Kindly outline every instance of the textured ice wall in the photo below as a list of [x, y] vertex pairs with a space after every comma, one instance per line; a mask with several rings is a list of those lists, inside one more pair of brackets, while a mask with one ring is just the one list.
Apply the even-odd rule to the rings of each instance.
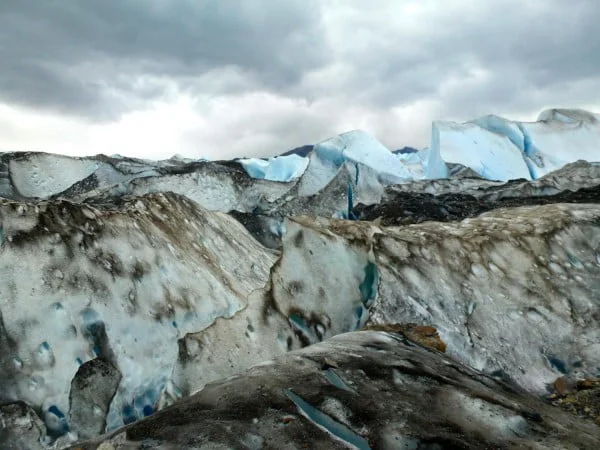
[[123, 375], [110, 411], [109, 426], [113, 427], [142, 416], [154, 407], [167, 383], [178, 354], [177, 339], [211, 325], [219, 317], [230, 317], [246, 306], [246, 299], [250, 292], [265, 285], [275, 256], [249, 237], [245, 229], [229, 216], [205, 211], [190, 201], [172, 194], [156, 194], [134, 200], [120, 209], [101, 211], [88, 206], [62, 202], [28, 205], [4, 201], [0, 205], [1, 236], [0, 259], [0, 304], [2, 359], [0, 401], [24, 400], [44, 413], [47, 422], [58, 434], [65, 429], [70, 383], [80, 365], [93, 358], [102, 357], [112, 361]]

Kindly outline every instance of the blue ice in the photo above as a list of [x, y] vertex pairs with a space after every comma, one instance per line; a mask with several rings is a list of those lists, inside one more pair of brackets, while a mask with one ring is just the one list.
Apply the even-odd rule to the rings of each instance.
[[246, 172], [253, 178], [279, 182], [289, 182], [301, 176], [306, 169], [309, 163], [309, 159], [294, 154], [286, 156], [273, 157], [267, 160], [256, 158], [243, 159], [239, 160]]

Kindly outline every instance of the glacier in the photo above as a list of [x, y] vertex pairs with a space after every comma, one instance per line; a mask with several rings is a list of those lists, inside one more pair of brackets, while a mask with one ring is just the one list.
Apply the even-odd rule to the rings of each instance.
[[554, 109], [543, 111], [536, 122], [518, 122], [491, 115], [460, 124], [449, 122], [433, 122], [432, 145], [440, 154], [444, 161], [465, 164], [484, 178], [506, 181], [517, 178], [537, 179], [568, 164], [579, 160], [600, 161], [600, 115], [580, 110]]
[[[14, 384], [4, 380], [0, 401], [10, 398], [20, 398], [45, 411], [55, 408], [66, 413], [69, 409], [67, 396], [70, 381], [80, 365], [96, 357], [109, 358], [119, 368], [123, 378], [107, 419], [110, 428], [123, 424], [122, 410], [133, 403], [135, 417], [143, 417], [143, 407], [156, 404], [168, 380], [177, 355], [176, 345], [169, 350], [162, 344], [209, 325], [219, 316], [230, 317], [245, 306], [245, 299], [237, 293], [255, 290], [263, 284], [274, 257], [266, 250], [261, 256], [247, 246], [259, 245], [246, 237], [244, 228], [228, 216], [215, 216], [198, 222], [197, 217], [202, 214], [193, 202], [173, 199], [172, 195], [154, 194], [125, 205], [124, 211], [105, 213], [93, 207], [63, 203], [30, 207], [23, 205], [15, 211], [9, 202], [0, 205], [4, 241], [0, 268], [4, 281], [0, 291], [4, 299], [27, 296], [37, 307], [27, 315], [28, 325], [22, 324], [21, 311], [13, 304], [3, 302], [1, 313], [5, 333], [18, 339], [18, 352], [11, 351], [5, 370], [17, 370], [29, 381]], [[258, 260], [243, 266], [229, 267], [226, 260], [237, 261], [236, 254], [253, 254]], [[28, 253], [37, 257], [35, 266], [19, 251], [25, 239]], [[220, 228], [229, 229], [227, 239], [212, 234]], [[242, 240], [234, 241], [235, 228], [242, 233]], [[200, 281], [203, 289], [190, 289]], [[21, 282], [18, 273], [29, 274]]]
[[240, 159], [239, 161], [250, 176], [254, 178], [263, 179], [271, 181], [288, 182], [293, 180], [301, 176], [307, 168], [309, 162], [306, 158], [293, 154], [291, 155], [274, 157], [266, 160], [255, 158], [250, 158]]
[[392, 152], [367, 132], [359, 130], [344, 133], [316, 144], [303, 157], [295, 154], [271, 158], [265, 160], [254, 158], [239, 160], [252, 178], [274, 181], [287, 182], [299, 178], [308, 168], [312, 175], [311, 184], [315, 186], [311, 192], [305, 191], [303, 195], [310, 195], [322, 188], [335, 176], [336, 170], [346, 162], [358, 163], [377, 171], [380, 181], [387, 185], [422, 179], [435, 179], [446, 178], [448, 174], [447, 163], [461, 164], [469, 168], [485, 179], [504, 181], [515, 179], [537, 179], [566, 165], [580, 160], [597, 161], [600, 157], [600, 115], [581, 110], [552, 109], [541, 112], [536, 122], [518, 122], [491, 115], [461, 123], [442, 121], [433, 121], [430, 146], [422, 150], [416, 150]]
[[[514, 391], [503, 382], [486, 377], [440, 353], [409, 340], [402, 332], [380, 330], [346, 333], [309, 347], [283, 355], [266, 364], [256, 366], [228, 379], [210, 385], [189, 399], [125, 429], [77, 445], [82, 449], [141, 448], [277, 448], [289, 450], [302, 448], [329, 449], [435, 449], [456, 448], [479, 449], [497, 447], [554, 449], [561, 448], [594, 448], [598, 442], [596, 424], [584, 422], [543, 402]], [[331, 383], [327, 371], [334, 373], [350, 390]]]
[[273, 181], [291, 181], [302, 175], [309, 166], [313, 176], [314, 190], [318, 190], [328, 183], [334, 177], [336, 170], [346, 162], [356, 163], [368, 167], [376, 172], [381, 180], [389, 184], [411, 179], [420, 179], [426, 177], [426, 172], [433, 176], [445, 177], [445, 168], [435, 151], [430, 151], [419, 154], [416, 158], [409, 154], [396, 154], [391, 152], [373, 136], [363, 130], [353, 130], [325, 140], [314, 145], [308, 155], [303, 157], [295, 154], [271, 158], [264, 160], [254, 158], [239, 160], [251, 177]]
[[434, 122], [428, 149], [392, 153], [367, 132], [353, 131], [269, 160], [208, 161], [179, 158], [157, 161], [101, 155], [77, 158], [32, 152], [0, 153], [0, 448], [56, 449], [179, 448], [416, 448], [434, 445], [476, 449], [490, 447], [595, 448], [600, 444], [600, 407], [591, 401], [600, 391], [600, 161], [597, 115], [580, 110], [545, 110], [533, 124], [488, 116], [465, 123]]
[[459, 163], [470, 168], [485, 179], [507, 181], [513, 179], [532, 179], [521, 152], [506, 136], [491, 132], [475, 123], [458, 124], [450, 122], [434, 122], [432, 130], [431, 148], [437, 150], [444, 161]]

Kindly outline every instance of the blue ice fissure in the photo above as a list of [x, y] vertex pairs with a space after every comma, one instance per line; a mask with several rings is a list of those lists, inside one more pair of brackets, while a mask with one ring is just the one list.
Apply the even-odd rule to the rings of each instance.
[[[486, 130], [505, 137], [522, 152], [525, 152], [525, 145], [523, 137], [514, 132], [514, 129], [503, 119], [494, 116], [490, 117], [485, 117], [471, 121]], [[524, 132], [522, 125], [520, 123], [516, 123], [517, 127], [523, 136]]]
[[137, 413], [133, 405], [129, 404], [127, 404], [123, 406], [121, 413], [122, 419], [124, 424], [127, 425], [132, 423], [138, 420], [138, 418]]
[[362, 437], [343, 424], [338, 422], [326, 414], [311, 405], [301, 397], [293, 392], [291, 389], [285, 389], [284, 393], [296, 406], [303, 415], [320, 428], [326, 431], [337, 438], [361, 450], [371, 450], [371, 448], [366, 440]]
[[356, 391], [348, 386], [342, 378], [333, 370], [333, 369], [329, 368], [323, 371], [323, 375], [327, 380], [331, 384], [339, 389], [347, 391], [352, 393], [356, 393]]
[[348, 183], [347, 194], [347, 219], [350, 220], [356, 220], [358, 219], [353, 212], [353, 190], [352, 185], [349, 181]]
[[59, 418], [63, 418], [65, 417], [61, 410], [55, 405], [52, 405], [47, 411], [53, 414]]
[[519, 122], [517, 125], [523, 136], [523, 145], [522, 150], [524, 155], [524, 159], [530, 175], [531, 179], [534, 180], [537, 178], [536, 174], [534, 157], [535, 157], [536, 150], [532, 142], [531, 137], [525, 127]]
[[365, 268], [365, 276], [362, 282], [360, 283], [359, 288], [363, 302], [363, 303], [367, 308], [370, 307], [376, 298], [377, 293], [377, 289], [379, 281], [378, 277], [379, 277], [377, 266], [373, 262], [368, 262]]
[[517, 125], [523, 136], [523, 143], [521, 149], [525, 155], [530, 156], [532, 156], [530, 154], [532, 150], [532, 141], [530, 136], [528, 132], [523, 125], [524, 124], [518, 123]]
[[309, 326], [306, 322], [305, 318], [299, 314], [295, 313], [291, 313], [288, 317], [288, 321], [292, 327], [299, 331], [312, 343], [319, 341], [315, 337], [312, 331]]
[[47, 434], [52, 438], [57, 438], [65, 434], [69, 431], [69, 426], [65, 414], [55, 405], [51, 405], [48, 409], [45, 418], [45, 422]]

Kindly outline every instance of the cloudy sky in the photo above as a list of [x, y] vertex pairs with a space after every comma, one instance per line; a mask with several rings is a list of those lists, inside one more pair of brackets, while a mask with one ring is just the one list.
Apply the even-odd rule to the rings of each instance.
[[0, 0], [0, 151], [33, 150], [69, 154], [119, 154], [149, 158], [165, 158], [177, 153], [190, 157], [229, 158], [237, 156], [269, 155], [353, 129], [368, 130], [390, 148], [428, 145], [432, 119], [467, 120], [490, 112], [521, 120], [534, 120], [542, 109], [550, 107], [579, 107], [600, 111], [600, 0], [303, 0]]

